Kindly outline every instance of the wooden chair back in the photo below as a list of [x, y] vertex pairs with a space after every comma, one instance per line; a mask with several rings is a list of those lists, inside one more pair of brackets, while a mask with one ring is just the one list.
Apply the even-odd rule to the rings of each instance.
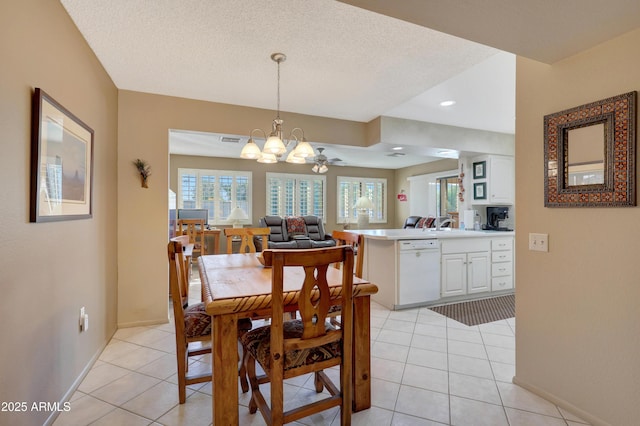
[[189, 235], [189, 242], [194, 245], [193, 250], [193, 254], [197, 254], [201, 255], [205, 254], [205, 236], [204, 238], [205, 225], [203, 219], [179, 219], [177, 223], [177, 236], [182, 235]]
[[[354, 273], [357, 278], [362, 278], [363, 273], [364, 251], [364, 241], [365, 239], [363, 235], [345, 231], [333, 231], [331, 236], [335, 239], [338, 246], [343, 245], [348, 245], [352, 247], [357, 254], [355, 257], [355, 268]], [[340, 263], [333, 265], [337, 268], [340, 268]]]
[[173, 238], [169, 241], [175, 242], [179, 242], [181, 246], [183, 262], [182, 272], [183, 276], [180, 282], [180, 288], [182, 303], [184, 307], [188, 304], [189, 290], [189, 284], [191, 268], [191, 262], [193, 245], [189, 243], [189, 235], [182, 235]]
[[263, 248], [267, 248], [267, 241], [270, 231], [269, 226], [264, 228], [225, 228], [224, 231], [227, 243], [227, 254], [233, 254], [233, 242], [234, 238], [240, 238], [240, 244], [238, 253], [256, 253], [256, 248], [253, 239], [254, 235], [261, 237]]
[[176, 334], [184, 338], [184, 308], [185, 304], [183, 300], [184, 290], [188, 283], [186, 279], [185, 263], [183, 245], [179, 236], [170, 240], [168, 246], [169, 268], [169, 275], [170, 295], [171, 295], [175, 322]]
[[[342, 424], [350, 424], [352, 405], [352, 374], [353, 292], [353, 249], [349, 246], [301, 250], [276, 250], [264, 252], [266, 262], [272, 264], [272, 306], [273, 310], [270, 339], [270, 354], [284, 354], [291, 351], [298, 351], [338, 342], [341, 346], [341, 357], [304, 364], [298, 367], [285, 369], [285, 356], [272, 356], [269, 374], [271, 389], [271, 408], [257, 404], [265, 417], [264, 410], [268, 411], [273, 424], [287, 423], [336, 406], [341, 406]], [[285, 267], [304, 267], [305, 276], [301, 286], [298, 307], [303, 328], [301, 338], [285, 338], [283, 324], [284, 304], [283, 281]], [[310, 372], [316, 372], [316, 391], [320, 392], [323, 384], [331, 395], [323, 400], [285, 412], [283, 408], [283, 380]], [[336, 302], [328, 285], [327, 272], [332, 263], [342, 263], [341, 300], [343, 327], [336, 329], [327, 329], [325, 322], [331, 305]], [[322, 370], [340, 364], [340, 387], [335, 386]]]

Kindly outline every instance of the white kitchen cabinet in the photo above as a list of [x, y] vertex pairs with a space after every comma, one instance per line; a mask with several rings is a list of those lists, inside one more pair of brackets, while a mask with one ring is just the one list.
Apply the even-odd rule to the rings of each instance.
[[447, 297], [491, 291], [491, 268], [490, 239], [462, 239], [442, 242], [441, 270], [441, 297]]
[[514, 158], [509, 156], [484, 155], [472, 158], [472, 164], [485, 162], [485, 178], [474, 178], [472, 183], [485, 183], [486, 198], [482, 199], [476, 199], [474, 194], [473, 204], [513, 204], [515, 197], [515, 165]]
[[491, 291], [512, 290], [514, 286], [513, 275], [513, 238], [508, 237], [506, 238], [500, 238], [492, 239], [491, 244], [492, 248], [491, 265]]
[[467, 258], [467, 254], [443, 254], [441, 257], [441, 275], [442, 297], [461, 295], [466, 294], [467, 280], [467, 265], [466, 267]]
[[372, 300], [392, 310], [434, 305], [490, 297], [494, 294], [506, 294], [514, 288], [514, 232], [466, 231], [456, 230], [435, 232], [418, 229], [379, 229], [355, 231], [365, 236], [364, 255], [364, 277], [377, 285], [379, 291], [372, 296]]
[[448, 254], [442, 255], [441, 268], [441, 273], [442, 297], [470, 294], [490, 291], [490, 256], [489, 252], [479, 252], [475, 253]]

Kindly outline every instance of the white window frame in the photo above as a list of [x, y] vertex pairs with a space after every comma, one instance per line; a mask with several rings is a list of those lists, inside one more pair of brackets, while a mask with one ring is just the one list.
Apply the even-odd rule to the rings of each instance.
[[[317, 215], [317, 209], [314, 204], [313, 191], [311, 197], [311, 203], [310, 212], [302, 212], [301, 197], [302, 191], [301, 186], [303, 182], [311, 183], [312, 187], [314, 182], [322, 182], [322, 201], [321, 215], [323, 222], [326, 222], [326, 176], [322, 175], [308, 174], [276, 173], [266, 172], [266, 197], [265, 210], [267, 215], [291, 216], [310, 215]], [[283, 185], [288, 181], [293, 187], [292, 201], [293, 205], [288, 208], [286, 201], [287, 192]], [[279, 180], [278, 187], [278, 193], [275, 208], [271, 194], [272, 182], [275, 180]]]
[[[355, 202], [363, 195], [369, 196], [374, 206], [369, 212], [370, 216], [369, 223], [387, 223], [388, 217], [387, 203], [388, 193], [388, 186], [387, 179], [383, 178], [371, 178], [357, 177], [337, 176], [337, 183], [336, 199], [337, 213], [336, 215], [338, 224], [351, 223], [356, 223], [358, 214], [355, 208]], [[346, 200], [343, 199], [341, 189], [342, 183], [349, 184], [353, 192], [346, 194]], [[382, 184], [382, 195], [371, 190], [371, 186], [376, 186]], [[345, 210], [349, 210], [349, 218], [344, 214]]]
[[[183, 183], [183, 175], [195, 175], [196, 181], [196, 206], [192, 208], [209, 208], [204, 205], [203, 192], [202, 177], [207, 176], [212, 176], [215, 178], [214, 189], [214, 208], [209, 210], [208, 225], [230, 225], [231, 223], [226, 219], [229, 213], [224, 210], [223, 203], [227, 203], [227, 208], [232, 209], [238, 206], [242, 207], [246, 212], [249, 219], [245, 222], [250, 223], [252, 216], [252, 173], [244, 171], [220, 170], [216, 170], [185, 168], [178, 168], [177, 208], [184, 208]], [[223, 199], [220, 192], [221, 188], [219, 184], [221, 177], [233, 177], [230, 200]], [[237, 177], [247, 178], [247, 186], [246, 203], [237, 200]]]

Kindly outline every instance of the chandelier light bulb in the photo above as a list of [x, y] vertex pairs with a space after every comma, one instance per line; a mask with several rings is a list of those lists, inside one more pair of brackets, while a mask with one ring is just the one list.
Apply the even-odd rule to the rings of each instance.
[[261, 152], [259, 146], [250, 138], [246, 145], [243, 148], [240, 155], [242, 159], [259, 159]]
[[292, 150], [288, 155], [286, 159], [287, 164], [288, 163], [297, 164], [304, 164], [307, 162], [304, 158], [296, 156], [295, 154], [295, 150]]
[[303, 140], [302, 142], [298, 143], [294, 151], [296, 157], [305, 158], [310, 158], [315, 156], [315, 153], [312, 147], [307, 141]]
[[283, 142], [277, 135], [271, 134], [267, 140], [264, 147], [263, 152], [270, 153], [276, 155], [282, 155], [286, 152], [286, 148]]
[[272, 164], [277, 163], [277, 159], [275, 154], [271, 153], [264, 153], [263, 151], [257, 161], [261, 163], [270, 164]]

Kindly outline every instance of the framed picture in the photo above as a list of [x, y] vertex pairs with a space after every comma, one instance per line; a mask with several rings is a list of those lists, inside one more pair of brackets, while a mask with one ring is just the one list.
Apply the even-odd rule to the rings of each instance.
[[482, 182], [480, 183], [474, 183], [474, 199], [486, 199], [486, 182]]
[[486, 178], [486, 161], [482, 161], [480, 162], [474, 162], [473, 165], [473, 178], [476, 179]]
[[32, 112], [31, 195], [30, 222], [41, 222], [92, 218], [92, 187], [93, 143], [94, 131], [74, 115], [39, 88], [36, 87], [33, 99]]

